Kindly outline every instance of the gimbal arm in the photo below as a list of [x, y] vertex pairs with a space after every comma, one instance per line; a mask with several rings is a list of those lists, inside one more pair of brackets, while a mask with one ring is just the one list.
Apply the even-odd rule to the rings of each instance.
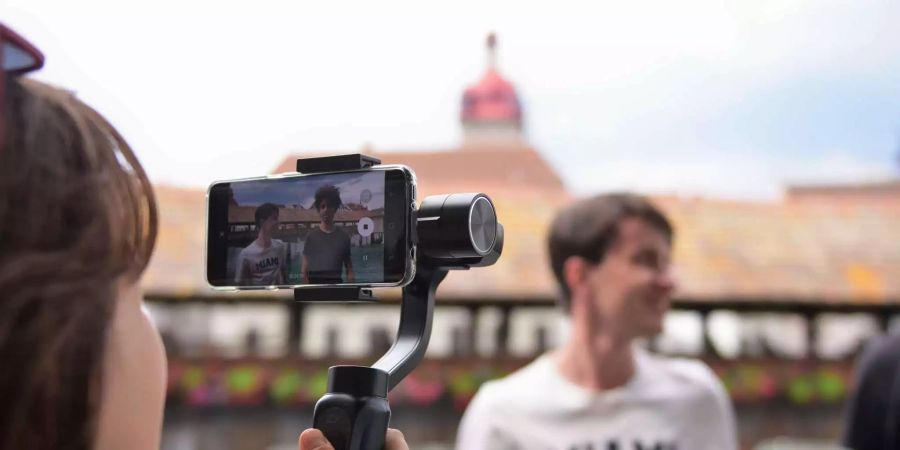
[[412, 282], [403, 289], [400, 321], [397, 338], [389, 350], [377, 361], [371, 367], [382, 370], [389, 375], [389, 383], [388, 390], [392, 389], [417, 366], [424, 356], [430, 339], [436, 287], [446, 277], [448, 269], [444, 268], [436, 268], [419, 266]]

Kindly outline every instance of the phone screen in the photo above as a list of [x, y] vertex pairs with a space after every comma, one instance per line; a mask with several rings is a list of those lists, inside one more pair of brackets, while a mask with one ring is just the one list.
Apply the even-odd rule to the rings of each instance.
[[408, 171], [401, 169], [370, 169], [358, 171], [219, 182], [210, 186], [208, 210], [207, 273], [209, 284], [219, 287], [258, 287], [312, 285], [353, 285], [398, 284], [408, 272], [412, 179]]

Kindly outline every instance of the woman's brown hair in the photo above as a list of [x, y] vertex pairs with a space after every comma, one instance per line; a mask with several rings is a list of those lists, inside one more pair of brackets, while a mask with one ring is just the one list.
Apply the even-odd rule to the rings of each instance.
[[118, 282], [136, 282], [149, 260], [157, 233], [157, 209], [152, 187], [130, 147], [106, 119], [68, 92], [34, 80], [7, 79], [5, 104], [6, 142], [0, 145], [0, 449], [91, 449], [95, 433], [107, 331], [116, 303]]

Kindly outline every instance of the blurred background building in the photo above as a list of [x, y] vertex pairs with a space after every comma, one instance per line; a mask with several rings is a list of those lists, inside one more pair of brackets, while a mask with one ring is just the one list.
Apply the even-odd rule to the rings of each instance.
[[[855, 184], [789, 186], [779, 200], [738, 200], [709, 197], [653, 196], [654, 201], [667, 212], [676, 225], [675, 270], [681, 285], [663, 335], [645, 344], [655, 352], [703, 358], [721, 378], [736, 405], [743, 448], [779, 448], [785, 437], [815, 443], [835, 442], [841, 431], [842, 406], [852, 380], [852, 362], [865, 338], [892, 328], [900, 295], [900, 180]], [[384, 290], [381, 303], [368, 305], [316, 305], [292, 303], [290, 292], [218, 293], [204, 283], [204, 195], [203, 190], [157, 186], [161, 215], [160, 240], [143, 282], [152, 316], [162, 331], [169, 355], [169, 391], [164, 440], [165, 450], [276, 450], [296, 448], [296, 434], [311, 423], [312, 404], [324, 392], [327, 367], [336, 363], [369, 364], [388, 348], [397, 330], [399, 290]], [[483, 76], [462, 93], [459, 119], [464, 133], [458, 146], [420, 151], [376, 151], [370, 148], [334, 149], [334, 153], [365, 153], [414, 168], [419, 180], [419, 198], [445, 192], [480, 191], [492, 196], [507, 232], [504, 255], [495, 267], [450, 275], [439, 289], [432, 338], [426, 361], [392, 393], [393, 426], [403, 429], [413, 449], [452, 448], [460, 413], [482, 382], [509, 373], [556, 344], [565, 332], [566, 322], [554, 306], [555, 286], [546, 261], [544, 234], [555, 212], [574, 198], [541, 151], [529, 145], [523, 119], [527, 113], [514, 85], [497, 65], [495, 35], [487, 39], [487, 63]], [[286, 155], [272, 172], [291, 172], [302, 153]]]

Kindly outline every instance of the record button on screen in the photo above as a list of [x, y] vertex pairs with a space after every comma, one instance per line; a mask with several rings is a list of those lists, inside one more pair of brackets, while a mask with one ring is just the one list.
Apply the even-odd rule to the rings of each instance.
[[357, 224], [358, 233], [362, 236], [366, 237], [370, 236], [374, 231], [374, 221], [370, 218], [364, 217], [359, 220]]

